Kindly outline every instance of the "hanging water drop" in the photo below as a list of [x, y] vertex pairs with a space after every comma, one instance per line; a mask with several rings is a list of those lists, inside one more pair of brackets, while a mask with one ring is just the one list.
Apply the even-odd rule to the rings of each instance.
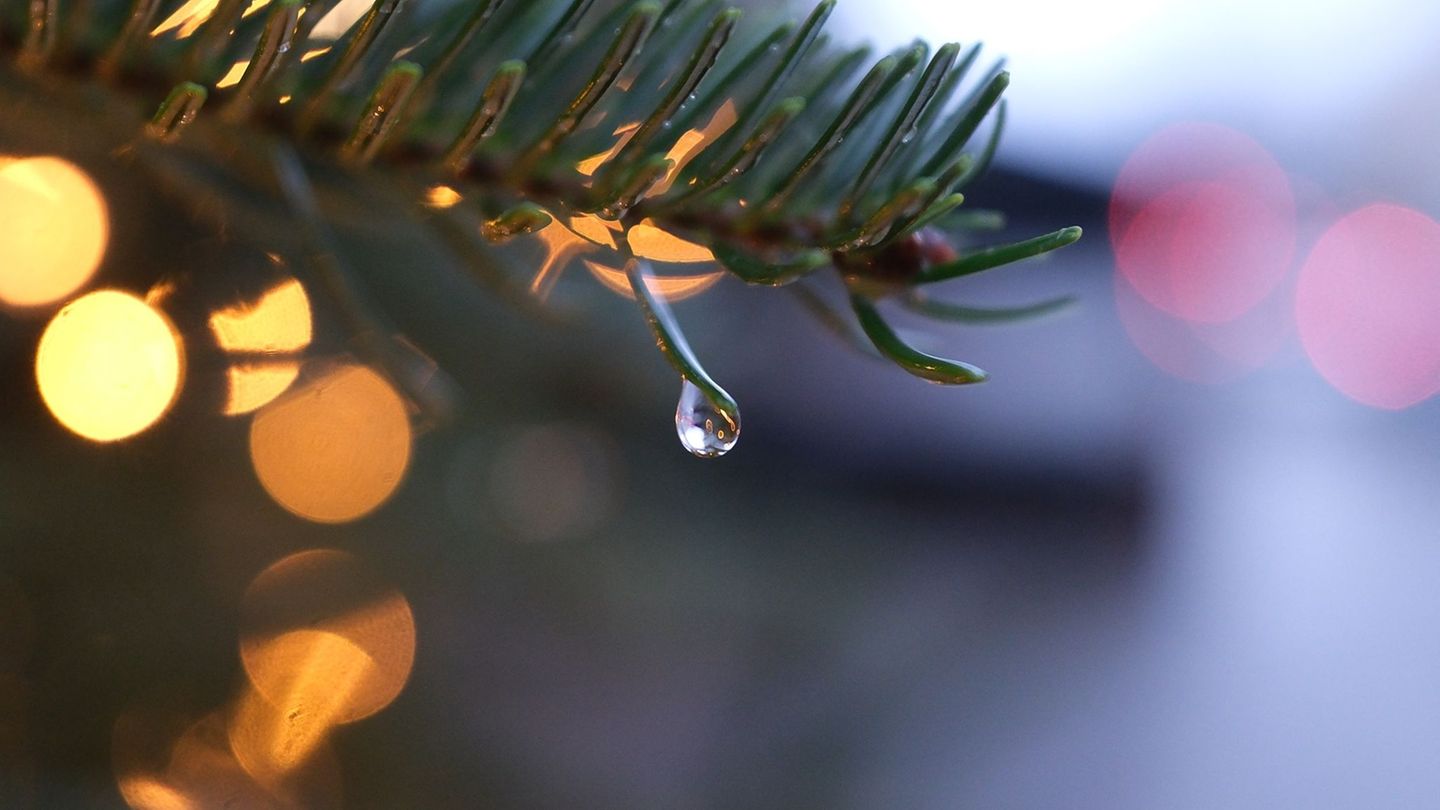
[[688, 380], [682, 380], [682, 389], [677, 407], [675, 419], [677, 433], [683, 446], [692, 454], [701, 458], [714, 458], [724, 455], [736, 445], [740, 428], [740, 415], [738, 411], [718, 406], [707, 398], [702, 391]]

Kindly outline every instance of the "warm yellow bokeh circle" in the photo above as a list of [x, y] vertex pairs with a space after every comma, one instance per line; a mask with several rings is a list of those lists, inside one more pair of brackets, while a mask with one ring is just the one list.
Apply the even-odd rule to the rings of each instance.
[[341, 365], [293, 390], [258, 411], [251, 424], [250, 455], [259, 481], [276, 502], [298, 516], [318, 522], [337, 523], [358, 519], [380, 506], [400, 485], [409, 462], [412, 438], [406, 403], [383, 376], [362, 365]]
[[180, 388], [184, 350], [174, 329], [166, 317], [136, 296], [113, 290], [101, 290], [84, 296], [63, 307], [47, 326], [39, 342], [36, 357], [36, 376], [42, 398], [56, 419], [78, 435], [105, 443], [132, 436], [151, 426], [168, 410]]
[[[242, 599], [240, 655], [251, 684], [273, 706], [287, 715], [299, 707], [306, 715], [305, 722], [326, 727], [367, 717], [381, 711], [401, 693], [414, 665], [417, 627], [406, 596], [365, 569], [351, 553], [330, 549], [316, 549], [293, 554], [267, 568], [250, 585]], [[299, 721], [289, 722], [293, 730]]]
[[108, 243], [109, 225], [105, 199], [89, 176], [75, 165], [54, 156], [7, 160], [0, 158], [0, 301], [17, 306], [36, 306], [61, 300], [85, 284], [98, 268]]

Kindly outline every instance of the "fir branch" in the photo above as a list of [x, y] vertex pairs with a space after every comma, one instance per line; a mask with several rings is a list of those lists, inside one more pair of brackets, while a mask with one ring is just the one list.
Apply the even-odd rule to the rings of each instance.
[[[943, 304], [918, 295], [919, 287], [1014, 263], [1071, 244], [1081, 236], [1078, 227], [996, 247], [949, 248], [1004, 223], [999, 212], [963, 209], [962, 193], [993, 161], [1004, 129], [1009, 75], [998, 63], [958, 99], [981, 48], [948, 43], [933, 53], [921, 42], [883, 56], [855, 80], [869, 49], [842, 50], [828, 45], [823, 30], [835, 0], [820, 1], [803, 20], [752, 34], [723, 0], [534, 0], [477, 0], [423, 21], [402, 13], [399, 0], [379, 0], [317, 61], [305, 64], [315, 26], [336, 0], [278, 0], [261, 20], [240, 25], [245, 3], [221, 0], [194, 34], [163, 39], [147, 35], [160, 5], [154, 0], [133, 0], [128, 8], [97, 9], [91, 26], [111, 34], [59, 43], [56, 0], [0, 0], [24, 5], [25, 29], [0, 36], [27, 70], [47, 70], [62, 50], [67, 71], [92, 71], [113, 85], [167, 95], [145, 130], [157, 142], [187, 141], [196, 128], [264, 133], [315, 161], [381, 187], [446, 182], [467, 205], [419, 217], [475, 264], [484, 246], [592, 214], [611, 221], [621, 246], [628, 228], [643, 221], [709, 248], [722, 268], [748, 284], [783, 285], [834, 265], [848, 284], [856, 322], [880, 353], [910, 372], [943, 383], [978, 383], [985, 374], [966, 364], [931, 357], [903, 344], [880, 315], [872, 298], [897, 293], [905, 306], [941, 322], [1000, 322], [1047, 313], [1061, 302], [995, 310]], [[634, 259], [627, 271], [639, 305], [671, 362], [720, 410], [735, 403], [705, 375], [662, 299], [649, 292], [643, 259]], [[329, 214], [310, 197], [300, 157], [280, 162], [281, 189], [256, 187], [254, 195], [275, 194], [295, 211], [310, 240], [323, 248]], [[324, 262], [322, 275], [361, 335], [384, 315], [359, 299], [342, 268]], [[247, 53], [250, 64], [234, 87], [214, 86], [222, 56]], [[209, 121], [200, 109], [210, 95], [219, 96], [220, 115]], [[987, 118], [993, 122], [977, 153], [966, 152]], [[394, 356], [381, 347], [379, 361], [402, 379]], [[612, 147], [593, 160], [597, 143]]]

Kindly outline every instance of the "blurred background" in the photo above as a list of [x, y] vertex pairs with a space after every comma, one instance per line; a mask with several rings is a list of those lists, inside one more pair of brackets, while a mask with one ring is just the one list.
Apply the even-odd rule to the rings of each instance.
[[[1012, 74], [1007, 135], [991, 174], [967, 192], [968, 204], [1009, 214], [1008, 239], [1078, 223], [1086, 239], [1046, 259], [946, 285], [944, 298], [992, 307], [1074, 294], [1069, 310], [1021, 325], [944, 327], [896, 316], [917, 344], [991, 370], [987, 385], [944, 390], [847, 348], [791, 295], [681, 268], [693, 284], [674, 303], [697, 351], [744, 408], [744, 436], [734, 452], [714, 462], [689, 457], [671, 433], [676, 385], [637, 313], [568, 242], [540, 237], [509, 249], [535, 271], [546, 309], [539, 317], [463, 277], [425, 271], [441, 261], [374, 221], [363, 198], [342, 227], [344, 252], [386, 269], [365, 279], [421, 353], [460, 383], [466, 404], [457, 422], [434, 424], [371, 369], [345, 358], [339, 320], [278, 256], [190, 219], [165, 178], [114, 157], [123, 137], [78, 121], [136, 123], [129, 105], [0, 80], [0, 152], [66, 160], [0, 164], [0, 224], [61, 205], [64, 262], [84, 269], [57, 291], [5, 287], [0, 329], [0, 619], [0, 807], [747, 808], [1415, 808], [1440, 795], [1440, 588], [1440, 411], [1440, 190], [1438, 5], [1407, 0], [1265, 4], [1235, 0], [1019, 0], [992, 4], [843, 0], [828, 30], [834, 42], [986, 41], [982, 64], [1004, 57]], [[88, 374], [116, 376], [121, 405], [73, 387], [70, 329], [119, 348]], [[840, 302], [838, 282], [813, 291]]]

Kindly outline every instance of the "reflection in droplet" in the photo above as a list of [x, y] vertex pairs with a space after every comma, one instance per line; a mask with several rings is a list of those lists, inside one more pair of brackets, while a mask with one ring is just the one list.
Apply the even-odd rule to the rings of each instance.
[[312, 30], [309, 42], [316, 42], [334, 40], [338, 39], [366, 14], [372, 6], [377, 5], [371, 0], [339, 0], [319, 21]]
[[213, 14], [218, 5], [218, 0], [188, 0], [151, 31], [150, 36], [155, 37], [173, 30], [177, 30], [176, 36], [183, 39], [193, 35]]
[[[700, 294], [716, 284], [723, 277], [724, 271], [716, 271], [694, 275], [672, 276], [651, 275], [646, 278], [646, 285], [652, 293], [671, 302], [683, 300]], [[634, 292], [625, 271], [588, 260], [582, 262], [595, 279], [612, 291], [627, 298], [634, 299]]]
[[1302, 343], [1313, 365], [1328, 382], [1347, 396], [1373, 407], [1398, 410], [1418, 404], [1440, 392], [1440, 260], [1440, 224], [1416, 210], [1381, 203], [1358, 210], [1331, 226], [1315, 245], [1301, 272], [1296, 299], [1296, 318]]
[[299, 280], [291, 279], [274, 286], [253, 303], [243, 303], [217, 310], [210, 316], [209, 325], [218, 346], [227, 353], [239, 355], [258, 355], [260, 359], [238, 359], [227, 369], [228, 397], [223, 413], [234, 415], [249, 413], [272, 401], [289, 387], [299, 374], [300, 364], [297, 354], [309, 346], [312, 339], [312, 324], [309, 300]]
[[182, 346], [168, 319], [134, 295], [105, 289], [81, 297], [60, 310], [43, 333], [36, 353], [36, 374], [41, 396], [56, 419], [76, 434], [98, 441], [112, 441], [132, 436], [148, 428], [166, 412], [179, 391], [182, 372]]
[[261, 484], [276, 502], [296, 515], [316, 522], [337, 523], [358, 519], [376, 509], [390, 497], [402, 481], [410, 456], [412, 435], [405, 403], [386, 379], [367, 367], [345, 364], [331, 369], [265, 406], [253, 418], [250, 434], [251, 460]]
[[61, 158], [47, 157], [6, 160], [0, 156], [0, 302], [18, 306], [34, 306], [58, 301], [76, 291], [93, 276], [106, 250], [109, 232], [108, 212], [104, 198], [86, 172]]
[[218, 89], [224, 89], [238, 84], [243, 77], [250, 64], [250, 59], [246, 58], [235, 62], [220, 79], [216, 82], [215, 87]]
[[[219, 5], [219, 0], [187, 0], [168, 17], [151, 30], [150, 36], [155, 37], [173, 30], [177, 32], [176, 37], [180, 39], [188, 38], [210, 19]], [[270, 0], [252, 0], [242, 14], [242, 18], [248, 18], [269, 6]]]
[[534, 234], [544, 246], [546, 254], [531, 284], [531, 292], [542, 300], [547, 299], [561, 273], [575, 257], [581, 255], [594, 249], [594, 243], [578, 235], [556, 219], [551, 224]]
[[738, 109], [733, 99], [727, 99], [715, 113], [705, 126], [684, 132], [666, 156], [674, 163], [670, 171], [649, 191], [648, 196], [660, 196], [666, 193], [694, 159], [738, 122]]
[[662, 262], [677, 263], [707, 263], [716, 261], [713, 252], [705, 246], [689, 241], [661, 228], [652, 219], [646, 219], [632, 227], [626, 235], [635, 256]]
[[284, 709], [304, 704], [310, 721], [331, 725], [355, 721], [380, 711], [398, 696], [408, 679], [414, 661], [415, 629], [413, 614], [404, 595], [374, 575], [352, 555], [342, 551], [319, 549], [292, 554], [267, 568], [248, 587], [242, 600], [240, 655], [251, 684], [271, 705]]
[[682, 383], [682, 388], [675, 416], [677, 433], [683, 446], [693, 455], [703, 458], [714, 458], [728, 453], [736, 444], [741, 427], [739, 411], [732, 413], [713, 404], [696, 385], [685, 379]]
[[580, 161], [576, 165], [576, 171], [580, 174], [587, 177], [593, 176], [596, 171], [622, 150], [642, 124], [638, 121], [622, 125], [612, 133], [618, 138], [613, 145], [605, 151]]
[[242, 19], [247, 19], [270, 5], [271, 0], [251, 0], [242, 14]]
[[580, 214], [569, 219], [569, 228], [577, 234], [599, 245], [613, 249], [618, 247], [613, 232], [624, 230], [619, 223], [601, 218], [591, 214]]
[[430, 208], [441, 209], [448, 209], [461, 202], [462, 196], [457, 190], [450, 186], [442, 184], [437, 184], [427, 189], [425, 195], [425, 205]]

